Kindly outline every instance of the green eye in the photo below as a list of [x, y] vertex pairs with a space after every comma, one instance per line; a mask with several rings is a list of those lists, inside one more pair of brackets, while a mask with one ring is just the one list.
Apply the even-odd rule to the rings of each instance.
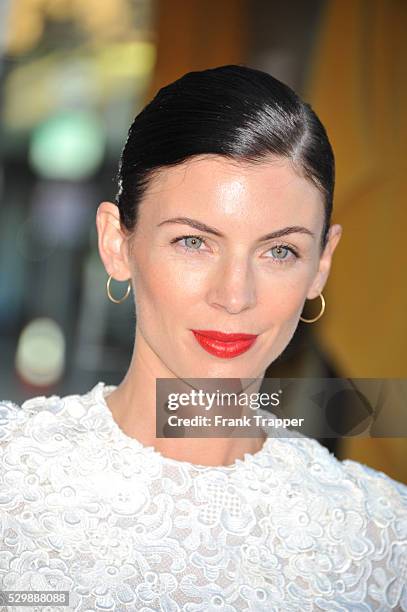
[[185, 236], [180, 236], [171, 240], [171, 244], [178, 244], [186, 252], [190, 252], [194, 251], [198, 253], [202, 253], [201, 245], [206, 244], [205, 239], [197, 235], [183, 235]]
[[271, 259], [273, 263], [282, 264], [287, 264], [292, 263], [300, 257], [297, 252], [293, 248], [283, 244], [273, 246], [269, 252], [272, 252], [272, 256], [268, 258]]
[[198, 250], [201, 245], [203, 241], [198, 237], [194, 236], [184, 237], [186, 247], [192, 250]]
[[286, 247], [282, 246], [276, 246], [272, 248], [271, 251], [275, 251], [276, 254], [277, 252], [277, 259], [284, 259], [288, 258], [286, 257], [289, 251], [290, 250]]

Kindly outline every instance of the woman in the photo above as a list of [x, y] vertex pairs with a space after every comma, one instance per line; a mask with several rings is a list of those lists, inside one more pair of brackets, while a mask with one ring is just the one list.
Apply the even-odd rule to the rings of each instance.
[[[117, 203], [102, 202], [96, 215], [100, 255], [108, 275], [107, 296], [119, 304], [134, 289], [136, 316], [135, 348], [127, 374], [117, 387], [100, 382], [85, 395], [28, 399], [20, 409], [9, 402], [2, 403], [1, 588], [69, 591], [73, 610], [183, 610], [188, 611], [407, 610], [407, 487], [358, 462], [338, 460], [315, 440], [276, 429], [269, 434], [262, 426], [250, 430], [250, 437], [159, 437], [156, 433], [156, 383], [162, 379], [179, 392], [193, 389], [192, 380], [204, 379], [203, 388], [222, 380], [222, 389], [258, 390], [267, 367], [284, 351], [294, 334], [306, 299], [321, 298], [321, 315], [325, 305], [322, 294], [343, 228], [330, 224], [334, 182], [334, 157], [324, 128], [312, 109], [289, 88], [267, 73], [234, 65], [189, 73], [162, 89], [134, 120], [121, 157]], [[111, 279], [128, 282], [123, 296], [112, 294]], [[254, 382], [238, 387], [242, 379]]]

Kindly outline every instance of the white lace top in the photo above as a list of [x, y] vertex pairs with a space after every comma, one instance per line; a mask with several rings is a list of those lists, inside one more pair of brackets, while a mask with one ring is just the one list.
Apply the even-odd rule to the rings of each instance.
[[[27, 401], [20, 407], [10, 402], [0, 402], [0, 590], [65, 590], [70, 592], [70, 610], [162, 611], [213, 612], [370, 611], [407, 610], [407, 486], [355, 461], [339, 461], [315, 440], [306, 437], [282, 438], [269, 436], [260, 451], [228, 466], [208, 467], [170, 459], [125, 434], [115, 422], [104, 397], [116, 387], [99, 383], [85, 395], [37, 397]], [[27, 609], [63, 612], [66, 608], [47, 606]], [[21, 608], [10, 606], [8, 612], [18, 612]]]

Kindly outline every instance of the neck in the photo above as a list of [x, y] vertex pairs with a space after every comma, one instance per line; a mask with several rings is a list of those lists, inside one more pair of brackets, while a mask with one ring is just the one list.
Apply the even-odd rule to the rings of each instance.
[[[170, 438], [156, 436], [156, 418], [158, 405], [158, 413], [167, 419], [170, 413], [164, 410], [160, 413], [162, 400], [156, 396], [156, 378], [174, 379], [174, 384], [171, 383], [171, 392], [190, 393], [191, 389], [190, 379], [186, 382], [165, 367], [141, 336], [137, 332], [131, 363], [124, 379], [108, 397], [106, 401], [114, 419], [120, 428], [127, 436], [135, 438], [145, 446], [152, 446], [165, 457], [196, 464], [212, 466], [224, 466], [232, 464], [238, 459], [243, 459], [245, 453], [255, 454], [263, 445], [267, 435], [259, 428], [245, 429], [245, 434], [253, 437], [215, 437], [215, 427], [213, 431], [214, 437], [198, 438], [194, 437]], [[254, 379], [236, 379], [222, 380], [222, 388], [219, 389], [219, 379], [208, 380], [203, 391], [212, 395], [218, 389], [222, 392], [237, 393], [243, 391], [248, 394], [258, 392], [262, 379]], [[185, 405], [182, 409], [185, 417], [191, 408], [197, 413], [207, 415], [209, 411]], [[236, 410], [230, 408], [226, 414], [223, 407], [216, 407], [216, 414], [236, 416]], [[242, 406], [238, 416], [244, 416], [254, 413], [246, 406]], [[211, 433], [205, 428], [206, 436]], [[197, 383], [203, 382], [197, 378]], [[199, 388], [194, 385], [195, 391]]]

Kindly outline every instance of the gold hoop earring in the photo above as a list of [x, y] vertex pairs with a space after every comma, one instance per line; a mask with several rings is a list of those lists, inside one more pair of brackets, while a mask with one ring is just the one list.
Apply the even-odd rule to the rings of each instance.
[[311, 323], [316, 321], [321, 317], [324, 312], [325, 308], [325, 300], [321, 292], [319, 295], [319, 296], [321, 299], [322, 304], [320, 313], [319, 313], [317, 317], [310, 319], [305, 319], [301, 317], [300, 316], [300, 320], [307, 323]]
[[115, 303], [120, 303], [126, 300], [129, 294], [131, 289], [131, 284], [129, 280], [127, 290], [125, 294], [122, 298], [118, 300], [114, 298], [111, 294], [110, 289], [110, 283], [112, 279], [112, 276], [110, 275], [107, 281], [106, 290], [107, 288], [107, 294], [110, 300]]

